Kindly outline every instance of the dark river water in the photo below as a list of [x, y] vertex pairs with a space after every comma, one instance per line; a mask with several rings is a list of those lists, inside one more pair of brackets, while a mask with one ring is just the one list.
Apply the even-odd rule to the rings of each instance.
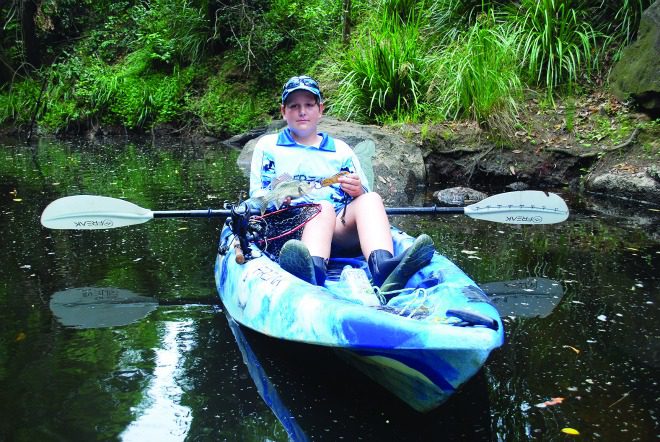
[[41, 140], [30, 145], [0, 139], [0, 441], [196, 441], [377, 440], [562, 441], [567, 440], [658, 441], [660, 343], [658, 321], [660, 244], [659, 207], [620, 204], [559, 191], [572, 210], [569, 220], [558, 225], [518, 226], [490, 223], [459, 216], [397, 216], [392, 221], [413, 235], [425, 232], [432, 236], [438, 249], [456, 262], [479, 284], [535, 277], [557, 281], [561, 292], [549, 300], [531, 296], [504, 312], [505, 346], [493, 352], [483, 370], [441, 407], [428, 414], [415, 413], [341, 361], [329, 350], [277, 342], [236, 327], [218, 303], [212, 271], [222, 219], [165, 219], [113, 230], [81, 231], [47, 230], [40, 225], [40, 214], [49, 202], [66, 195], [89, 194], [121, 198], [152, 210], [220, 209], [225, 202], [236, 202], [249, 183], [236, 167], [237, 152], [214, 147], [136, 142], [81, 143]]

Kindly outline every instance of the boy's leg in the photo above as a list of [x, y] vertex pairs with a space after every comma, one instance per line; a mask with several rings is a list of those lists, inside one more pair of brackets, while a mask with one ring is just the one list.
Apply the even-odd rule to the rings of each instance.
[[[334, 234], [333, 242], [346, 249], [359, 245], [364, 257], [368, 258], [373, 250], [385, 250], [392, 253], [393, 247], [389, 221], [381, 196], [373, 191], [360, 196], [352, 201], [347, 207], [344, 215], [342, 211], [337, 215]], [[344, 223], [340, 222], [343, 215]]]
[[336, 216], [332, 204], [326, 201], [320, 201], [321, 212], [309, 221], [304, 227], [301, 240], [307, 247], [311, 256], [317, 256], [326, 259], [330, 257], [331, 246], [333, 238], [333, 233], [335, 229]]
[[432, 239], [426, 235], [421, 235], [410, 248], [397, 256], [393, 257], [393, 245], [389, 222], [382, 199], [377, 193], [370, 192], [355, 199], [348, 205], [345, 216], [345, 224], [340, 223], [341, 212], [336, 223], [334, 241], [345, 247], [350, 247], [358, 241], [364, 256], [368, 261], [374, 284], [388, 291], [398, 290], [404, 286], [409, 278], [418, 270], [430, 262], [434, 251]]

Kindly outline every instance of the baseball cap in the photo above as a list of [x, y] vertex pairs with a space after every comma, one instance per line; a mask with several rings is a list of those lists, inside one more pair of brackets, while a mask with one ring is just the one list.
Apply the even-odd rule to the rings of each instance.
[[305, 90], [313, 94], [318, 98], [319, 102], [323, 102], [322, 92], [321, 94], [320, 88], [317, 81], [312, 78], [308, 76], [294, 76], [289, 79], [284, 85], [282, 89], [282, 104], [284, 104], [290, 93], [291, 93], [297, 90]]

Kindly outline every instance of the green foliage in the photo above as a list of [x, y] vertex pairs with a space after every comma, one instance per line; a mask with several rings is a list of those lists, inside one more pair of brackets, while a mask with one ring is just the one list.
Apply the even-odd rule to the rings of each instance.
[[194, 6], [190, 0], [153, 0], [148, 3], [137, 5], [131, 10], [137, 27], [136, 38], [132, 45], [135, 50], [148, 53], [151, 59], [171, 65], [188, 64], [197, 61], [203, 53], [208, 36], [209, 24], [206, 20], [202, 9]]
[[30, 122], [39, 94], [41, 86], [39, 82], [29, 79], [22, 82], [12, 84], [5, 93], [0, 93], [0, 124], [8, 123], [12, 123], [16, 125], [26, 124]]
[[265, 115], [263, 111], [274, 104], [272, 97], [266, 94], [255, 94], [256, 85], [251, 83], [247, 89], [244, 85], [229, 84], [219, 77], [214, 77], [209, 83], [204, 95], [196, 99], [191, 100], [189, 108], [194, 114], [198, 115], [205, 129], [212, 133], [233, 134], [242, 132], [259, 125], [265, 123]]
[[434, 61], [432, 69], [435, 73], [428, 92], [428, 99], [431, 106], [429, 113], [452, 119], [468, 117], [483, 125], [504, 133], [511, 132], [515, 122], [517, 110], [516, 103], [521, 97], [522, 86], [517, 70], [515, 55], [514, 40], [508, 26], [495, 24], [493, 16], [482, 15], [469, 31], [458, 38], [455, 42], [444, 49]]
[[434, 0], [429, 7], [430, 25], [432, 30], [439, 38], [443, 45], [450, 44], [458, 38], [467, 29], [476, 23], [479, 14], [493, 12], [498, 2], [491, 0]]
[[288, 77], [308, 71], [318, 58], [327, 42], [340, 35], [341, 6], [343, 0], [309, 0], [305, 1], [273, 0], [269, 2], [229, 2], [229, 5], [218, 10], [215, 26], [217, 39], [225, 31], [224, 44], [233, 48], [231, 52], [235, 63], [243, 68], [246, 75], [254, 76], [262, 85], [273, 87], [280, 86]]
[[508, 18], [513, 24], [513, 29], [516, 35], [520, 61], [530, 81], [546, 88], [550, 99], [556, 87], [577, 82], [583, 72], [597, 66], [597, 45], [596, 40], [599, 35], [589, 23], [586, 10], [574, 7], [572, 0], [522, 0], [519, 7], [511, 11]]
[[419, 19], [411, 20], [404, 24], [396, 17], [385, 15], [373, 30], [368, 27], [357, 37], [355, 42], [347, 49], [344, 57], [337, 66], [341, 78], [331, 110], [339, 115], [359, 121], [368, 121], [403, 120], [413, 117], [418, 111], [419, 102], [427, 84], [426, 63], [426, 52], [420, 37], [421, 23]]
[[608, 36], [615, 45], [623, 47], [631, 42], [636, 36], [642, 13], [647, 8], [654, 2], [651, 0], [625, 0], [614, 2], [610, 2], [591, 0], [583, 0], [584, 5], [589, 7], [589, 11], [592, 18], [591, 21], [594, 26]]

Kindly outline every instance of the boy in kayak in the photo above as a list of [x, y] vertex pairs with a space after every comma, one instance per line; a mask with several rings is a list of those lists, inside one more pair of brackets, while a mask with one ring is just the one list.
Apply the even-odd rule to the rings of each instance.
[[383, 292], [401, 289], [415, 272], [430, 262], [434, 250], [431, 238], [424, 234], [418, 237], [410, 248], [398, 256], [393, 256], [393, 245], [388, 217], [381, 197], [366, 186], [368, 182], [352, 149], [345, 143], [326, 134], [316, 132], [324, 110], [323, 97], [317, 82], [309, 76], [294, 76], [284, 84], [281, 97], [281, 113], [288, 126], [278, 133], [263, 136], [257, 143], [252, 157], [250, 179], [250, 198], [271, 189], [285, 178], [315, 183], [341, 172], [348, 172], [338, 177], [338, 184], [318, 188], [295, 199], [288, 198], [284, 204], [318, 203], [322, 211], [305, 225], [301, 239], [287, 241], [280, 252], [280, 265], [287, 271], [312, 284], [323, 285], [326, 278], [327, 263], [331, 253], [343, 254], [359, 248], [367, 260], [374, 284]]

